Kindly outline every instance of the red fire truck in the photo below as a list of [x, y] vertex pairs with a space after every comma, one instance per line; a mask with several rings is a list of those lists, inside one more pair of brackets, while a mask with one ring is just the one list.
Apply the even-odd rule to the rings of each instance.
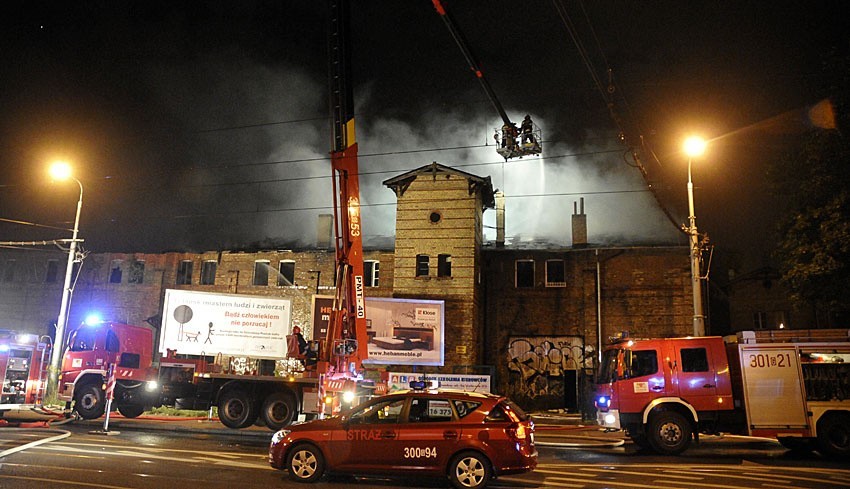
[[624, 430], [637, 445], [665, 454], [678, 454], [687, 449], [692, 440], [698, 441], [698, 435], [726, 433], [777, 438], [786, 447], [798, 450], [819, 450], [823, 455], [846, 458], [850, 453], [850, 330], [782, 330], [776, 331], [742, 332], [730, 337], [701, 337], [650, 339], [619, 338], [604, 350], [597, 378], [595, 399], [598, 422], [603, 427]]
[[50, 350], [49, 339], [31, 334], [22, 334], [7, 330], [0, 330], [0, 377], [3, 381], [0, 397], [0, 418], [8, 411], [17, 411], [23, 406], [41, 404], [47, 379], [47, 368], [49, 364]]

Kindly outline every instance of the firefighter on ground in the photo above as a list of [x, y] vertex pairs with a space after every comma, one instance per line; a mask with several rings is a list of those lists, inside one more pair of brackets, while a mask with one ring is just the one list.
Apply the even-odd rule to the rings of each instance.
[[521, 141], [523, 145], [529, 142], [533, 144], [535, 143], [533, 133], [533, 123], [530, 117], [530, 115], [526, 115], [524, 119], [521, 124]]

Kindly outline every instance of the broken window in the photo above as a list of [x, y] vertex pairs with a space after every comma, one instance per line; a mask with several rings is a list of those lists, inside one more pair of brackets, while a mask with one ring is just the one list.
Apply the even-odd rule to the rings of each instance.
[[281, 260], [279, 263], [279, 272], [277, 280], [277, 286], [291, 286], [295, 285], [295, 262], [292, 260]]
[[565, 287], [565, 267], [564, 260], [555, 259], [546, 261], [546, 287]]
[[451, 259], [451, 255], [447, 254], [438, 254], [438, 277], [451, 277], [451, 267], [452, 263]]
[[215, 278], [217, 267], [217, 262], [214, 260], [207, 260], [202, 263], [202, 268], [200, 282], [201, 285], [215, 285]]
[[416, 275], [417, 277], [429, 275], [429, 256], [427, 255], [421, 254], [416, 256]]
[[534, 286], [534, 260], [517, 260], [515, 266], [515, 286], [518, 288], [530, 288]]
[[256, 286], [268, 286], [269, 267], [270, 263], [268, 260], [257, 260], [255, 262], [253, 280], [252, 284]]
[[176, 282], [177, 285], [189, 285], [191, 284], [193, 269], [193, 262], [190, 260], [184, 260], [180, 262], [178, 268]]
[[121, 260], [113, 260], [110, 267], [109, 283], [113, 283], [120, 284], [122, 280]]
[[379, 287], [379, 261], [375, 260], [365, 260], [364, 263], [364, 285], [367, 287]]

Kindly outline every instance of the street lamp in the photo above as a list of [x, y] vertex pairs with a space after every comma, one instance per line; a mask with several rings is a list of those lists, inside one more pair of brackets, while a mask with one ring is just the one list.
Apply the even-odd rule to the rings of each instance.
[[705, 317], [703, 311], [701, 281], [699, 240], [695, 217], [692, 174], [691, 167], [692, 159], [703, 154], [707, 144], [705, 140], [699, 137], [691, 136], [684, 141], [684, 150], [688, 157], [688, 181], [687, 185], [689, 209], [689, 224], [687, 230], [689, 237], [694, 313], [693, 318], [693, 335], [697, 337], [705, 336]]
[[76, 178], [72, 176], [70, 164], [63, 162], [56, 162], [50, 168], [50, 174], [56, 180], [64, 180], [71, 179], [78, 184], [80, 191], [77, 205], [72, 238], [70, 242], [68, 258], [59, 315], [57, 322], [54, 345], [51, 356], [48, 391], [58, 394], [58, 375], [61, 367], [60, 363], [64, 346], [64, 337], [67, 324], [70, 306], [71, 288], [71, 283], [73, 272], [73, 265], [75, 261], [77, 248], [80, 214], [83, 196], [83, 187], [81, 182]]

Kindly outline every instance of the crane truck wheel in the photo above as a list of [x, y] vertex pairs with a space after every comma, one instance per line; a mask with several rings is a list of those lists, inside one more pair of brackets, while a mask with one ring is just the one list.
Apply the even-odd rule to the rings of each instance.
[[219, 418], [222, 423], [229, 428], [238, 429], [244, 428], [250, 426], [257, 420], [258, 414], [255, 403], [251, 397], [242, 388], [232, 388], [223, 392], [219, 398], [218, 411]]
[[691, 425], [685, 417], [674, 411], [661, 411], [651, 416], [649, 421], [647, 434], [650, 446], [658, 453], [666, 455], [677, 455], [688, 449], [692, 434], [692, 430]]
[[75, 399], [74, 410], [85, 420], [96, 419], [103, 415], [105, 408], [104, 392], [99, 384], [95, 383], [89, 383], [83, 385], [78, 388], [75, 394]]
[[119, 404], [117, 407], [118, 412], [125, 418], [135, 418], [141, 415], [145, 410], [145, 406], [138, 404]]
[[288, 425], [294, 420], [296, 413], [296, 401], [293, 395], [287, 392], [275, 392], [267, 396], [263, 404], [260, 415], [266, 426], [275, 431]]
[[835, 413], [823, 416], [819, 421], [817, 427], [817, 435], [819, 451], [825, 456], [838, 459], [846, 459], [850, 454], [850, 416]]

